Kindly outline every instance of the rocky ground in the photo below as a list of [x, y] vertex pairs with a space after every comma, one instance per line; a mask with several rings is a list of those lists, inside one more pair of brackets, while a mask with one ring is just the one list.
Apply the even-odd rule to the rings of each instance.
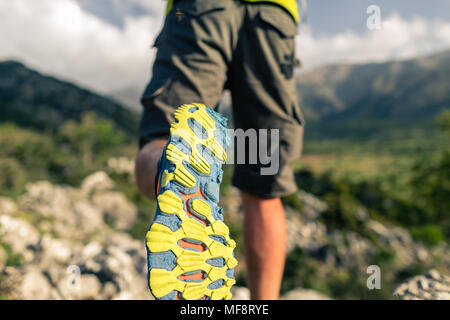
[[427, 274], [415, 277], [397, 287], [394, 293], [394, 296], [403, 300], [450, 300], [450, 277], [439, 273], [437, 270], [430, 270]]
[[[0, 298], [13, 299], [152, 299], [146, 284], [146, 254], [143, 241], [133, 239], [127, 232], [137, 219], [137, 209], [122, 193], [118, 192], [113, 181], [102, 171], [85, 178], [80, 188], [53, 185], [45, 181], [29, 184], [25, 193], [16, 201], [6, 198], [0, 198]], [[308, 193], [301, 192], [297, 195], [303, 204], [302, 214], [290, 207], [286, 207], [288, 219], [288, 249], [290, 253], [299, 247], [319, 262], [318, 267], [324, 274], [329, 270], [350, 268], [355, 265], [366, 266], [375, 249], [369, 240], [354, 232], [329, 231], [318, 218], [327, 205]], [[396, 252], [396, 263], [399, 267], [444, 256], [441, 263], [449, 266], [448, 245], [439, 246], [431, 251], [419, 243], [414, 242], [407, 231], [399, 227], [387, 226], [370, 219], [362, 207], [357, 215], [378, 240]], [[449, 279], [435, 270], [424, 276], [414, 278], [396, 289], [395, 297], [402, 299], [449, 299]], [[242, 216], [239, 199], [232, 188], [231, 194], [223, 200], [227, 219], [239, 224]], [[283, 295], [282, 299], [330, 299], [327, 295], [313, 290], [296, 288]], [[233, 290], [235, 299], [249, 299], [248, 288], [235, 286]]]
[[[374, 260], [381, 261], [388, 260], [380, 266], [383, 286], [390, 283], [393, 289], [398, 286], [394, 294], [389, 293], [389, 298], [406, 299], [414, 298], [429, 299], [449, 299], [450, 290], [447, 277], [435, 270], [430, 271], [427, 275], [414, 278], [399, 286], [396, 277], [406, 270], [413, 270], [418, 266], [425, 268], [432, 268], [437, 265], [447, 274], [450, 269], [450, 249], [448, 243], [442, 243], [432, 248], [428, 248], [420, 242], [415, 241], [406, 229], [394, 225], [384, 224], [370, 218], [365, 208], [359, 208], [355, 214], [364, 232], [356, 232], [348, 230], [332, 230], [319, 218], [327, 209], [327, 204], [310, 194], [300, 191], [297, 196], [299, 201], [302, 205], [301, 211], [290, 206], [285, 206], [288, 222], [288, 265], [291, 261], [289, 256], [296, 257], [294, 252], [302, 252], [303, 262], [297, 268], [314, 268], [314, 281], [322, 281], [340, 275], [357, 278], [363, 283], [363, 290], [367, 291], [366, 280], [370, 275], [367, 270]], [[239, 223], [242, 219], [241, 204], [236, 190], [231, 190], [231, 195], [224, 199], [223, 204], [229, 223]], [[282, 299], [329, 299], [327, 295], [311, 290], [296, 288], [286, 293]], [[244, 289], [237, 288], [236, 294], [247, 298], [248, 294]], [[419, 285], [416, 290], [414, 284], [419, 281]], [[245, 267], [241, 261], [239, 268]], [[374, 297], [367, 294], [366, 298]], [[430, 290], [429, 295], [425, 290]], [[430, 284], [428, 288], [425, 283]], [[383, 258], [379, 256], [388, 256]]]
[[[40, 182], [29, 184], [26, 192], [19, 200], [17, 204], [7, 199], [0, 199], [0, 240], [3, 245], [0, 249], [0, 269], [2, 273], [0, 280], [0, 294], [5, 298], [32, 299], [152, 299], [146, 288], [146, 260], [144, 242], [135, 240], [122, 230], [126, 230], [135, 222], [137, 215], [136, 207], [126, 199], [124, 195], [114, 190], [114, 183], [105, 173], [99, 172], [86, 178], [80, 189], [63, 186], [54, 186], [47, 182]], [[9, 254], [9, 261], [5, 261], [7, 255], [6, 250]]]

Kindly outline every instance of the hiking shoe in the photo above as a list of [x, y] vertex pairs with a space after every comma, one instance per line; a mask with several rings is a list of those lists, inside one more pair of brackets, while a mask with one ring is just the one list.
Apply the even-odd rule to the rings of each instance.
[[221, 167], [226, 161], [226, 149], [230, 142], [226, 119], [218, 113], [200, 104], [182, 105], [175, 113], [175, 121], [170, 128], [170, 137], [162, 156], [159, 166], [159, 175], [156, 188], [157, 206], [155, 218], [146, 236], [146, 244], [148, 255], [149, 289], [157, 300], [213, 300], [231, 299], [231, 287], [235, 284], [234, 269], [237, 263], [233, 253], [236, 243], [230, 239], [228, 227], [224, 224], [222, 210], [218, 205], [219, 197], [219, 188], [223, 173]]

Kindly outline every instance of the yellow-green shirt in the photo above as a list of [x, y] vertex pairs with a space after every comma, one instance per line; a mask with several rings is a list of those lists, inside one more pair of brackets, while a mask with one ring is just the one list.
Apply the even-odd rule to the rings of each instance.
[[[292, 16], [296, 23], [300, 22], [299, 21], [299, 17], [297, 0], [244, 0], [242, 1], [251, 2], [268, 2], [277, 4], [281, 6], [287, 10]], [[173, 0], [168, 0], [168, 6], [167, 11], [169, 12], [172, 6], [173, 2]]]

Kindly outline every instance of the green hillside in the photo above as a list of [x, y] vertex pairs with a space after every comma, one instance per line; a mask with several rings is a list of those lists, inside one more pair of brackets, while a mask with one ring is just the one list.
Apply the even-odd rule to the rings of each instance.
[[82, 114], [88, 111], [94, 113], [97, 117], [114, 122], [116, 126], [130, 136], [135, 136], [138, 122], [138, 115], [116, 103], [85, 89], [80, 88], [72, 84], [39, 73], [29, 69], [20, 63], [12, 61], [0, 62], [0, 122], [12, 122], [19, 126], [32, 128], [40, 130], [44, 129], [53, 130], [60, 127], [65, 121], [70, 120], [80, 121]]
[[308, 138], [312, 139], [319, 138], [367, 136], [389, 129], [409, 129], [429, 127], [435, 117], [442, 109], [450, 107], [450, 50], [434, 55], [406, 61], [352, 65], [338, 65], [325, 67], [299, 75], [297, 85], [303, 110], [308, 121]]

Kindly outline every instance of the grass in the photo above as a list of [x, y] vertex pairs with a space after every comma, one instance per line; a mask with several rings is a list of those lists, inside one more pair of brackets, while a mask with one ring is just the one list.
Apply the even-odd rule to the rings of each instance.
[[11, 267], [17, 267], [22, 265], [23, 263], [23, 258], [21, 254], [17, 253], [14, 252], [10, 245], [1, 241], [1, 238], [0, 240], [0, 247], [2, 247], [5, 251], [7, 256], [6, 265], [6, 266]]
[[450, 143], [450, 136], [436, 129], [414, 129], [407, 131], [392, 131], [380, 133], [363, 139], [351, 138], [347, 137], [338, 139], [306, 139], [304, 146], [304, 156], [294, 164], [294, 169], [298, 170], [306, 168], [317, 174], [329, 172], [338, 179], [347, 179], [353, 182], [374, 181], [380, 182], [383, 188], [392, 192], [401, 197], [409, 197], [409, 190], [408, 186], [412, 175], [411, 167], [420, 159], [430, 159], [446, 149]]

